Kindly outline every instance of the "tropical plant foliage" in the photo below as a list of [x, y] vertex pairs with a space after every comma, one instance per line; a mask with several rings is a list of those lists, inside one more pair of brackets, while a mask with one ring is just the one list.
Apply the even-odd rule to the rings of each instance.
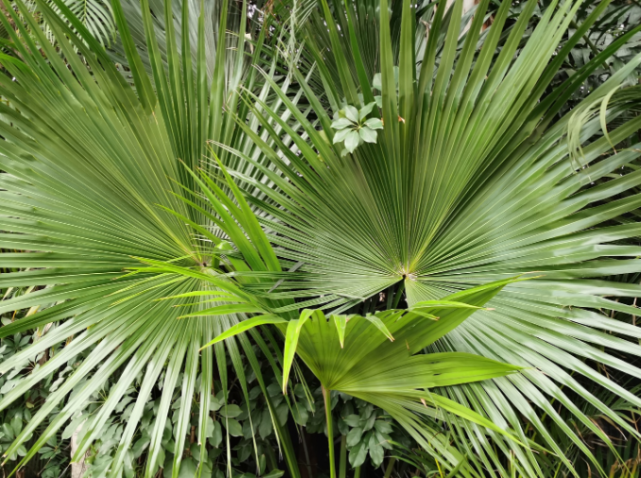
[[[110, 3], [102, 0], [67, 0], [65, 4], [78, 20], [92, 35], [98, 41], [104, 46], [112, 45], [116, 37], [116, 28]], [[37, 2], [28, 0], [25, 5], [36, 21], [32, 26], [44, 32], [49, 42], [56, 46], [56, 39], [49, 24], [39, 12]], [[0, 29], [0, 38], [7, 40], [9, 36], [7, 28], [11, 29], [16, 33], [20, 34], [20, 29], [9, 18], [9, 25], [3, 25]], [[71, 23], [62, 16], [58, 7], [55, 3], [49, 2], [50, 7], [57, 12], [61, 19], [71, 27]], [[10, 3], [2, 10], [6, 12], [8, 7], [17, 13], [21, 23], [25, 23], [14, 3]], [[37, 36], [33, 40], [38, 41]]]
[[[334, 423], [342, 437], [338, 473], [345, 477], [345, 452], [356, 467], [369, 455], [377, 466], [391, 440], [390, 417], [409, 438], [394, 449], [406, 460], [451, 476], [542, 476], [560, 471], [576, 475], [584, 462], [597, 474], [608, 471], [584, 439], [588, 434], [608, 446], [615, 461], [624, 462], [594, 414], [636, 440], [631, 414], [641, 403], [631, 382], [617, 382], [604, 367], [638, 380], [641, 370], [627, 359], [640, 353], [633, 301], [641, 292], [637, 281], [611, 277], [641, 272], [638, 259], [639, 155], [641, 88], [630, 84], [641, 55], [632, 55], [586, 96], [576, 91], [641, 29], [621, 34], [559, 84], [566, 59], [608, 12], [609, 0], [588, 10], [580, 0], [550, 1], [532, 24], [538, 2], [527, 0], [513, 19], [510, 1], [501, 2], [486, 30], [490, 0], [463, 16], [462, 4], [358, 1], [292, 3], [290, 15], [264, 13], [260, 22], [249, 22], [247, 2], [139, 4], [113, 2], [121, 43], [109, 54], [67, 3], [37, 3], [57, 42], [54, 48], [25, 4], [18, 1], [2, 21], [12, 41], [0, 59], [8, 74], [0, 79], [2, 106], [0, 242], [3, 249], [1, 287], [28, 290], [6, 296], [0, 311], [15, 316], [0, 328], [2, 338], [41, 329], [39, 338], [1, 362], [0, 373], [9, 374], [0, 403], [4, 410], [56, 374], [60, 379], [27, 421], [10, 429], [6, 458], [24, 457], [18, 466], [84, 423], [76, 460], [101, 440], [115, 450], [96, 472], [108, 476], [155, 476], [161, 466], [167, 476], [212, 473], [218, 456], [232, 469], [231, 441], [242, 436], [260, 474], [279, 473], [275, 456], [265, 465], [270, 424], [290, 475], [300, 476], [286, 411], [302, 426], [320, 398], [308, 379], [319, 382], [325, 415], [331, 475], [335, 476]], [[331, 415], [339, 397], [350, 411], [338, 421]], [[119, 50], [131, 77], [123, 76], [113, 61]], [[131, 450], [140, 428], [148, 430], [140, 449]], [[120, 428], [113, 420], [129, 405]], [[232, 388], [245, 408], [230, 402]]]

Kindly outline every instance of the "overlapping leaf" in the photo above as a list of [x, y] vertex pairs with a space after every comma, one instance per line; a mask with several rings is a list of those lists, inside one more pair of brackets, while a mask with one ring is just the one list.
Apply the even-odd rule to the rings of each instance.
[[[372, 101], [373, 71], [359, 68], [364, 49], [351, 5], [333, 11], [322, 3], [332, 52], [322, 51], [333, 60], [319, 67], [332, 111], [323, 108], [324, 101], [302, 85], [319, 119], [320, 131], [289, 103], [310, 140], [296, 142], [297, 151], [284, 150], [271, 186], [258, 186], [268, 199], [252, 201], [273, 217], [262, 220], [281, 256], [302, 265], [274, 291], [276, 297], [317, 296], [316, 304], [341, 312], [403, 281], [410, 305], [503, 277], [535, 271], [541, 278], [508, 286], [490, 303], [497, 310], [479, 313], [431, 348], [441, 351], [466, 351], [531, 368], [523, 374], [476, 385], [447, 388], [444, 393], [500, 423], [513, 427], [524, 439], [523, 417], [536, 429], [544, 444], [563, 459], [563, 452], [538, 417], [543, 412], [592, 460], [592, 454], [552, 407], [552, 400], [564, 407], [605, 442], [609, 439], [576, 408], [570, 393], [593, 405], [616, 424], [636, 435], [623, 419], [582, 387], [572, 374], [580, 374], [639, 407], [639, 399], [585, 362], [595, 361], [637, 377], [641, 371], [608, 351], [639, 355], [639, 329], [608, 317], [611, 310], [634, 314], [636, 309], [606, 297], [638, 297], [638, 286], [599, 281], [600, 277], [639, 271], [638, 248], [623, 242], [639, 233], [636, 223], [611, 226], [608, 221], [638, 208], [641, 200], [635, 192], [621, 196], [640, 183], [636, 171], [616, 178], [610, 174], [638, 158], [641, 148], [637, 144], [614, 153], [612, 147], [638, 131], [641, 119], [620, 120], [625, 111], [639, 104], [639, 88], [623, 84], [629, 73], [641, 63], [637, 56], [565, 118], [557, 119], [557, 112], [586, 77], [639, 29], [621, 37], [556, 90], [543, 96], [565, 56], [610, 3], [602, 1], [559, 52], [558, 47], [582, 1], [552, 2], [524, 46], [520, 40], [537, 2], [529, 0], [495, 56], [508, 13], [509, 1], [502, 4], [491, 27], [480, 36], [488, 1], [479, 4], [465, 39], [460, 43], [462, 1], [456, 2], [448, 14], [437, 8], [431, 25], [436, 33], [446, 21], [445, 42], [431, 33], [419, 66], [414, 56], [417, 29], [410, 2], [404, 2], [398, 44], [390, 26], [387, 1], [380, 2], [378, 31], [382, 108], [370, 114], [385, 124], [375, 144], [363, 144], [345, 158], [333, 143], [332, 115], [347, 104], [358, 109]], [[470, 441], [478, 466], [502, 474], [501, 454], [516, 456], [515, 469], [524, 476], [541, 476], [536, 454], [495, 436], [494, 442], [481, 439], [476, 425], [454, 424]], [[263, 127], [278, 123], [290, 137], [296, 133], [270, 114], [263, 114]], [[352, 50], [341, 47], [337, 24], [351, 41]], [[603, 135], [602, 125], [616, 124]]]
[[[171, 475], [178, 476], [194, 400], [199, 403], [198, 442], [204, 445], [215, 365], [226, 394], [228, 366], [238, 377], [243, 393], [247, 394], [241, 352], [256, 366], [254, 351], [243, 337], [200, 353], [200, 347], [245, 316], [241, 309], [228, 304], [223, 315], [209, 321], [199, 317], [209, 305], [207, 300], [221, 301], [220, 289], [199, 278], [158, 270], [140, 264], [147, 261], [200, 271], [211, 265], [224, 241], [213, 234], [216, 228], [200, 206], [207, 198], [183, 196], [185, 188], [194, 189], [195, 180], [188, 167], [210, 169], [207, 157], [208, 141], [234, 137], [236, 148], [252, 153], [251, 144], [236, 130], [234, 117], [223, 118], [223, 107], [234, 101], [222, 82], [239, 81], [244, 59], [241, 54], [229, 80], [225, 62], [225, 7], [221, 13], [219, 51], [213, 73], [209, 71], [205, 59], [203, 12], [198, 26], [185, 20], [178, 35], [168, 21], [166, 56], [162, 57], [146, 3], [142, 5], [154, 77], [148, 77], [117, 1], [113, 5], [136, 88], [128, 84], [99, 43], [62, 1], [56, 5], [72, 25], [72, 29], [43, 2], [39, 6], [51, 26], [65, 60], [48, 42], [23, 4], [16, 2], [28, 24], [24, 27], [13, 13], [21, 38], [10, 31], [17, 56], [2, 55], [2, 63], [11, 74], [0, 79], [0, 93], [7, 101], [2, 103], [0, 157], [2, 206], [0, 210], [1, 247], [24, 252], [2, 254], [0, 262], [21, 271], [2, 275], [2, 286], [33, 286], [32, 292], [1, 303], [3, 313], [37, 306], [40, 310], [0, 329], [3, 336], [61, 320], [62, 326], [53, 329], [33, 345], [0, 365], [1, 374], [21, 367], [51, 345], [68, 342], [61, 352], [26, 377], [0, 401], [3, 409], [27, 390], [84, 352], [89, 354], [80, 367], [67, 378], [17, 437], [6, 456], [21, 446], [55, 406], [62, 410], [30, 448], [23, 460], [28, 460], [113, 377], [118, 377], [101, 409], [85, 424], [87, 430], [75, 456], [80, 458], [108, 423], [109, 417], [132, 382], [144, 371], [144, 379], [108, 476], [119, 476], [148, 397], [159, 380], [163, 381], [158, 418], [152, 431], [145, 476], [156, 476], [165, 428], [175, 386], [182, 386]], [[190, 51], [189, 34], [199, 32], [195, 48], [199, 54], [192, 70], [191, 55], [179, 55], [175, 36], [181, 37], [183, 51]], [[287, 435], [277, 425], [287, 459], [292, 463]], [[233, 283], [224, 278], [218, 283], [235, 292]], [[171, 2], [165, 2], [166, 14], [172, 19]], [[200, 446], [201, 462], [208, 450]], [[259, 368], [255, 371], [264, 390]], [[189, 302], [196, 293], [201, 300]]]
[[[512, 439], [509, 431], [499, 428], [475, 412], [427, 389], [481, 381], [503, 376], [515, 372], [519, 368], [476, 355], [461, 353], [447, 353], [425, 354], [421, 352], [459, 325], [511, 281], [501, 281], [465, 291], [445, 300], [425, 301], [416, 307], [416, 311], [392, 310], [366, 316], [325, 316], [321, 310], [304, 310], [298, 319], [288, 320], [268, 314], [243, 321], [217, 337], [209, 345], [219, 343], [257, 326], [274, 324], [279, 327], [285, 337], [283, 364], [283, 390], [286, 394], [288, 376], [295, 356], [299, 356], [319, 380], [326, 395], [331, 389], [348, 394], [379, 406], [393, 417], [423, 446], [449, 470], [456, 470], [463, 476], [479, 476], [462, 464], [465, 458], [438, 436], [437, 430], [428, 423], [428, 419], [447, 419], [455, 416], [491, 429], [497, 433]], [[424, 317], [432, 312], [440, 314], [430, 319]]]

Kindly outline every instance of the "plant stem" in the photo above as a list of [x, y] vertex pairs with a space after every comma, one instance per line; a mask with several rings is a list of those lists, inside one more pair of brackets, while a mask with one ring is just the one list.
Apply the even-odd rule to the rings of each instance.
[[311, 462], [307, 445], [306, 440], [306, 435], [304, 430], [301, 426], [300, 435], [301, 439], [305, 456], [307, 472], [308, 474], [308, 478], [312, 478], [312, 475]]
[[397, 459], [393, 457], [389, 460], [385, 473], [384, 478], [390, 478], [396, 460]]
[[355, 468], [354, 478], [360, 478], [361, 470], [361, 466], [359, 466]]
[[334, 447], [332, 418], [331, 413], [331, 391], [326, 389], [322, 385], [322, 393], [324, 398], [326, 419], [328, 439], [329, 450], [330, 472], [330, 478], [336, 478], [335, 461]]
[[403, 292], [405, 288], [405, 281], [403, 280], [397, 290], [394, 299], [394, 303], [392, 307], [393, 309], [397, 308], [402, 298]]
[[346, 441], [346, 437], [344, 434], [341, 438], [341, 444], [339, 462], [339, 478], [346, 478], [346, 461], [347, 456]]

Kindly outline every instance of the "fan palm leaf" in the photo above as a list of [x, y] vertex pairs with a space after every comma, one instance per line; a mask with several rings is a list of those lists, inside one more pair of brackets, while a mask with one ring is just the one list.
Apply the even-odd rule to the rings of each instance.
[[[227, 394], [229, 366], [237, 376], [244, 395], [247, 391], [241, 353], [257, 366], [254, 351], [243, 336], [200, 353], [198, 348], [244, 317], [235, 309], [211, 322], [195, 317], [175, 320], [203, 308], [202, 303], [175, 308], [185, 301], [160, 299], [205, 291], [214, 298], [220, 295], [196, 277], [135, 271], [144, 258], [199, 269], [211, 264], [214, 247], [225, 244], [211, 232], [216, 228], [203, 213], [201, 197], [182, 198], [185, 189], [196, 189], [190, 168], [209, 168], [203, 156], [209, 140], [224, 141], [253, 156], [252, 144], [238, 131], [234, 120], [223, 115], [223, 108], [234, 107], [238, 94], [225, 88], [226, 83], [238, 84], [244, 55], [236, 55], [236, 69], [225, 72], [225, 2], [213, 74], [208, 69], [205, 57], [203, 12], [198, 23], [197, 60], [177, 52], [176, 35], [182, 40], [182, 51], [190, 51], [190, 29], [185, 1], [182, 31], [177, 34], [171, 21], [167, 23], [166, 67], [158, 46], [148, 4], [142, 4], [153, 77], [148, 76], [126, 25], [121, 4], [114, 2], [114, 12], [129, 60], [135, 89], [128, 84], [99, 43], [62, 1], [57, 3], [72, 28], [45, 3], [38, 5], [55, 35], [65, 59], [48, 43], [24, 4], [16, 2], [26, 25], [9, 9], [20, 35], [10, 32], [17, 56], [2, 55], [2, 63], [12, 75], [1, 79], [2, 109], [1, 181], [4, 200], [1, 215], [2, 247], [25, 252], [1, 254], [3, 263], [21, 271], [3, 274], [1, 287], [32, 286], [34, 291], [1, 303], [2, 313], [33, 307], [40, 310], [0, 329], [3, 337], [52, 322], [62, 322], [33, 345], [0, 365], [1, 373], [20, 370], [39, 353], [67, 340], [64, 350], [18, 382], [0, 401], [3, 409], [29, 389], [84, 352], [89, 354], [80, 367], [58, 388], [18, 436], [5, 456], [11, 456], [56, 406], [62, 410], [31, 447], [21, 463], [31, 458], [63, 425], [85, 408], [87, 401], [116, 375], [117, 379], [101, 409], [86, 422], [88, 429], [74, 458], [81, 457], [102, 432], [122, 396], [139, 374], [145, 373], [141, 388], [108, 476], [119, 476], [144, 406], [158, 380], [163, 380], [158, 416], [151, 433], [145, 476], [156, 475], [174, 388], [182, 388], [175, 429], [172, 476], [178, 476], [194, 401], [199, 402], [198, 436], [201, 463], [206, 455], [207, 419], [213, 392], [213, 368], [217, 366], [223, 393]], [[274, 421], [292, 476], [297, 476], [287, 433]], [[286, 120], [289, 116], [278, 103], [270, 103]], [[166, 16], [172, 18], [171, 2], [164, 3]], [[263, 391], [265, 386], [258, 367], [255, 372]], [[266, 99], [268, 89], [253, 90]], [[239, 50], [243, 51], [244, 34], [240, 35]], [[243, 83], [251, 89], [252, 76]], [[76, 49], [87, 63], [80, 62]]]
[[[612, 298], [638, 297], [639, 286], [602, 281], [598, 278], [637, 271], [639, 249], [624, 242], [638, 235], [638, 224], [612, 225], [609, 221], [640, 206], [637, 194], [620, 195], [639, 183], [637, 172], [614, 178], [608, 175], [634, 161], [640, 154], [639, 144], [611, 155], [612, 146], [624, 141], [639, 128], [641, 120], [621, 115], [639, 103], [639, 87], [619, 88], [641, 61], [637, 56], [568, 115], [557, 120], [557, 112], [589, 73], [639, 29], [616, 41], [557, 90], [543, 95], [567, 53], [609, 4], [603, 1], [560, 51], [558, 46], [581, 2], [552, 2], [524, 46], [519, 43], [537, 2], [529, 1], [510, 31], [498, 56], [494, 54], [508, 15], [509, 2], [503, 3], [479, 51], [477, 47], [488, 2], [481, 2], [459, 53], [462, 1], [454, 3], [438, 65], [435, 58], [439, 37], [431, 34], [418, 69], [413, 47], [417, 41], [411, 2], [405, 2], [401, 20], [399, 56], [395, 62], [387, 1], [381, 1], [379, 33], [381, 109], [369, 106], [376, 92], [374, 79], [363, 63], [358, 42], [345, 49], [340, 44], [354, 33], [352, 3], [336, 14], [323, 0], [322, 7], [332, 49], [310, 46], [320, 62], [336, 65], [337, 75], [320, 66], [331, 110], [301, 81], [304, 90], [318, 117], [318, 127], [306, 120], [294, 104], [289, 104], [310, 140], [295, 140], [298, 151], [281, 150], [282, 162], [266, 145], [261, 145], [280, 170], [267, 172], [274, 184], [265, 187], [236, 172], [235, 178], [263, 191], [266, 200], [250, 199], [272, 217], [262, 219], [279, 256], [301, 265], [297, 272], [287, 275], [271, 298], [315, 297], [316, 304], [339, 313], [402, 283], [409, 303], [439, 298], [462, 289], [517, 274], [537, 271], [538, 279], [509, 285], [489, 303], [496, 310], [480, 312], [430, 348], [436, 351], [465, 351], [530, 368], [521, 374], [481, 383], [444, 388], [449, 397], [510, 428], [525, 440], [522, 417], [536, 429], [543, 443], [572, 470], [571, 463], [538, 417], [545, 412], [600, 470], [591, 452], [551, 405], [554, 400], [608, 444], [608, 437], [580, 411], [570, 393], [597, 407], [603, 414], [635, 436], [637, 432], [577, 381], [573, 375], [581, 375], [638, 407], [640, 399], [587, 364], [586, 360], [599, 362], [638, 378], [640, 370], [608, 351], [639, 355], [639, 328], [609, 317], [609, 310], [634, 314], [636, 309]], [[500, 455], [515, 456], [515, 470], [525, 476], [541, 476], [536, 454], [495, 434], [489, 441], [477, 425], [454, 422], [454, 427], [468, 438], [470, 456], [493, 475], [505, 473]], [[380, 116], [384, 125], [373, 144], [357, 140], [348, 147], [347, 136], [336, 137], [337, 130], [351, 123], [356, 133]], [[297, 134], [257, 101], [263, 128], [279, 125], [289, 137]], [[432, 22], [435, 32], [444, 21], [444, 8], [437, 8]], [[608, 131], [606, 124], [620, 123]]]
[[[465, 458], [440, 435], [438, 428], [428, 422], [434, 419], [446, 419], [450, 414], [492, 429], [514, 440], [511, 435], [471, 410], [426, 389], [449, 385], [481, 381], [515, 372], [518, 368], [474, 355], [457, 353], [425, 354], [420, 352], [461, 323], [491, 297], [497, 294], [508, 281], [502, 281], [461, 292], [437, 301], [423, 301], [410, 311], [391, 310], [364, 317], [335, 315], [327, 319], [321, 310], [304, 310], [299, 319], [286, 320], [276, 315], [267, 313], [244, 321], [230, 328], [207, 345], [215, 344], [260, 325], [276, 324], [285, 337], [283, 365], [283, 393], [287, 391], [288, 376], [296, 353], [300, 357], [320, 381], [325, 401], [330, 453], [330, 474], [335, 477], [331, 407], [329, 395], [332, 389], [369, 402], [388, 412], [422, 446], [452, 472], [458, 471], [463, 476], [480, 476], [465, 465]], [[429, 312], [439, 312], [438, 318]]]

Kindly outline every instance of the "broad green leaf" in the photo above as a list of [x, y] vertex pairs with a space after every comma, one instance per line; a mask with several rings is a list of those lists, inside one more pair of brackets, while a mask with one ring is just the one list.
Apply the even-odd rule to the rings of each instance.
[[333, 144], [336, 144], [345, 141], [346, 137], [354, 131], [351, 129], [346, 128], [341, 130], [337, 131], [333, 139]]
[[364, 124], [366, 126], [369, 128], [374, 130], [379, 129], [383, 129], [383, 124], [381, 120], [377, 118], [371, 118], [367, 120], [366, 120]]
[[348, 317], [344, 315], [333, 315], [334, 323], [335, 324], [341, 348], [345, 347], [344, 346], [346, 326], [347, 326]]
[[[298, 344], [299, 338], [305, 324], [311, 318], [314, 313], [313, 310], [305, 309], [301, 314], [300, 318], [291, 321], [287, 324], [287, 328], [285, 334], [285, 345], [283, 355], [283, 377], [282, 386], [283, 394], [286, 394], [290, 372]], [[317, 314], [317, 320], [320, 320]]]
[[347, 120], [354, 123], [358, 123], [359, 119], [359, 113], [357, 109], [353, 106], [349, 105], [344, 108], [344, 110], [345, 116]]
[[338, 130], [345, 128], [352, 127], [354, 126], [354, 123], [347, 118], [340, 118], [332, 122], [331, 127]]
[[359, 116], [358, 118], [359, 122], [364, 120], [372, 111], [376, 105], [374, 104], [376, 103], [370, 103], [365, 106], [359, 110]]

